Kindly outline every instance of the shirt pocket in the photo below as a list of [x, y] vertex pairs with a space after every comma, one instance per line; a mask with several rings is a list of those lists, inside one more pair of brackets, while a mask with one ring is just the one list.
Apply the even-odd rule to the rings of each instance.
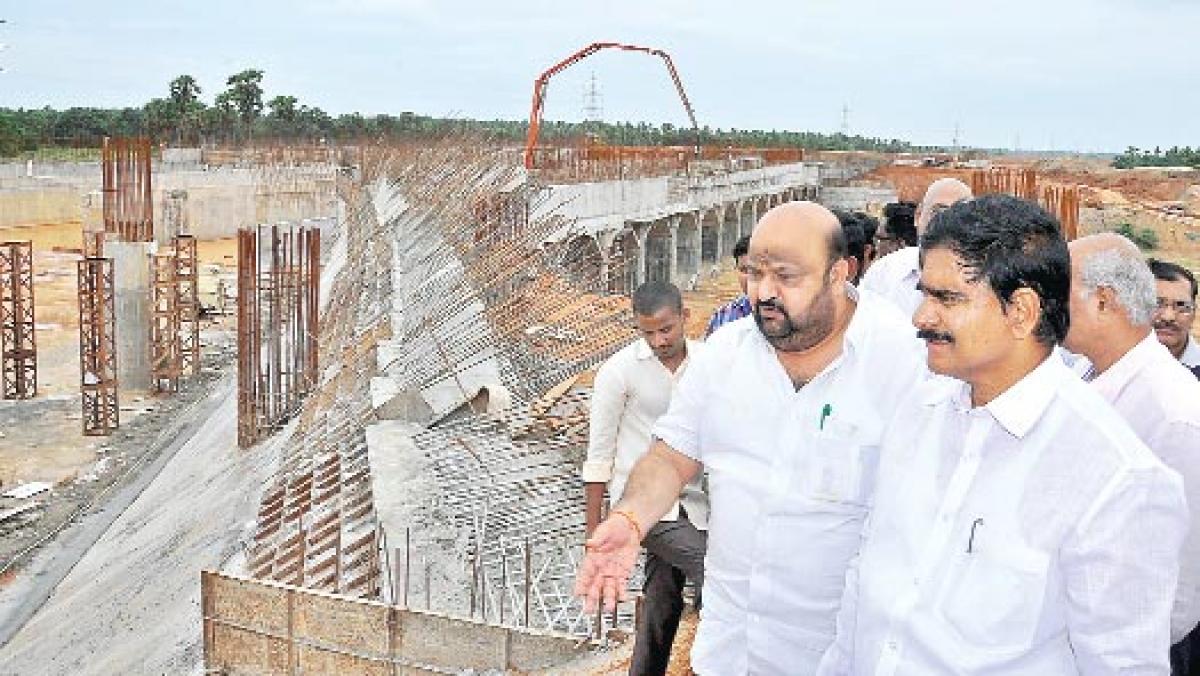
[[947, 584], [942, 604], [942, 613], [953, 631], [967, 644], [982, 650], [1003, 652], [1027, 649], [1032, 643], [1042, 613], [1046, 591], [1049, 562], [1049, 555], [1014, 542], [989, 542], [991, 546], [961, 553]]
[[868, 439], [861, 428], [844, 422], [829, 425], [810, 439], [808, 452], [803, 454], [804, 461], [800, 463], [800, 471], [795, 482], [799, 493], [808, 499], [823, 503], [853, 507], [867, 507], [872, 501], [879, 460], [879, 446], [876, 439]]

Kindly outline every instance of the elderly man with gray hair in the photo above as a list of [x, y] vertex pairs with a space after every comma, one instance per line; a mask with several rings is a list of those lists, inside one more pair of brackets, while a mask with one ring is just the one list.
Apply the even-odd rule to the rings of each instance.
[[[1080, 238], [1070, 244], [1072, 271], [1069, 330], [1063, 346], [1088, 358], [1077, 365], [1082, 375], [1121, 414], [1143, 442], [1165, 463], [1183, 477], [1192, 526], [1183, 545], [1178, 587], [1171, 621], [1171, 641], [1178, 645], [1200, 622], [1200, 383], [1158, 341], [1152, 327], [1156, 303], [1155, 278], [1134, 243], [1112, 232]], [[1182, 673], [1180, 662], [1185, 645], [1172, 649], [1173, 671]]]

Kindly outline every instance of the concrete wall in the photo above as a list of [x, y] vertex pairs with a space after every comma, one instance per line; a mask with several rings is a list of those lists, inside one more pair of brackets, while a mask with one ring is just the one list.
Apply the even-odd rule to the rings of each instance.
[[[338, 213], [333, 167], [314, 167], [255, 169], [176, 170], [167, 165], [156, 165], [153, 176], [155, 221], [162, 221], [164, 203], [170, 193], [182, 190], [188, 193], [183, 220], [190, 224], [191, 234], [203, 239], [234, 236], [239, 226], [333, 216]], [[98, 164], [80, 164], [46, 166], [56, 174], [25, 176], [26, 165], [0, 165], [0, 227], [82, 221], [88, 195], [98, 195], [102, 185]]]
[[866, 211], [870, 213], [879, 213], [883, 205], [898, 200], [898, 195], [895, 189], [862, 186], [836, 187], [826, 186], [821, 189], [819, 202], [828, 207], [847, 210]]
[[482, 623], [269, 582], [204, 571], [201, 576], [201, 598], [204, 663], [205, 670], [232, 674], [299, 673], [411, 674], [481, 672], [533, 673], [568, 663], [589, 649], [574, 637]]

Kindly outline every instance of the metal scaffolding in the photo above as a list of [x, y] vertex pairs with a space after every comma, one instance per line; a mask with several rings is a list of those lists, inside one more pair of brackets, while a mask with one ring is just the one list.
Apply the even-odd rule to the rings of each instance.
[[303, 398], [316, 385], [317, 377], [318, 297], [320, 270], [320, 232], [314, 227], [270, 225], [239, 229], [238, 278], [238, 349], [239, 445], [246, 448], [273, 431], [296, 413]]
[[200, 337], [200, 308], [198, 296], [198, 272], [196, 238], [189, 235], [180, 235], [173, 240], [176, 259], [177, 302], [179, 321], [179, 346], [181, 374], [199, 375], [201, 362]]
[[113, 260], [105, 258], [87, 258], [78, 262], [78, 285], [83, 435], [88, 436], [108, 435], [119, 426], [119, 414], [116, 369], [115, 304], [113, 277]]
[[29, 399], [37, 395], [37, 356], [35, 328], [32, 246], [31, 241], [8, 241], [0, 244], [0, 378], [2, 385], [0, 396], [5, 399]]
[[178, 392], [181, 369], [180, 317], [176, 271], [177, 262], [174, 250], [150, 255], [150, 267], [152, 312], [150, 332], [151, 378], [155, 392]]
[[[153, 241], [153, 205], [151, 175], [151, 145], [148, 138], [105, 138], [102, 149], [103, 207], [103, 219], [106, 232], [114, 234], [123, 241], [144, 242]], [[96, 246], [85, 240], [85, 250], [96, 251]]]

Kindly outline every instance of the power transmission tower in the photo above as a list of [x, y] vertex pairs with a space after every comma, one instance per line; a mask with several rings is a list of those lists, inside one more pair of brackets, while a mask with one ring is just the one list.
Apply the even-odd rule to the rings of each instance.
[[602, 122], [603, 118], [603, 98], [599, 83], [595, 72], [592, 72], [590, 79], [585, 85], [583, 96], [583, 105], [582, 110], [584, 122]]
[[848, 104], [844, 103], [841, 110], [841, 120], [840, 133], [844, 136], [849, 136], [849, 119], [850, 109]]

